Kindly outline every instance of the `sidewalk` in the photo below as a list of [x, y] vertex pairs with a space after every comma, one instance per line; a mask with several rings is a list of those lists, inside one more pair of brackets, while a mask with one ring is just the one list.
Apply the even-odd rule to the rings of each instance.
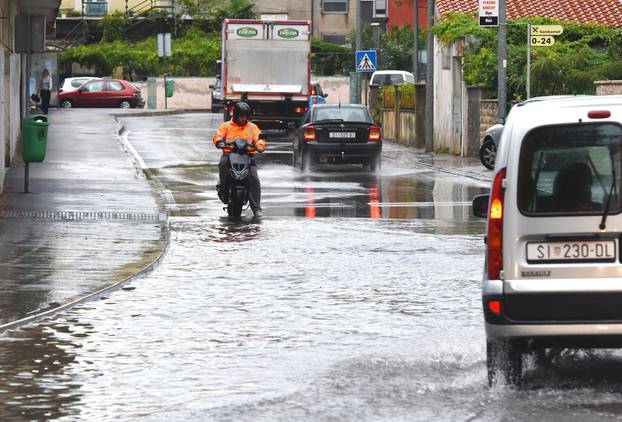
[[4, 191], [0, 196], [0, 332], [9, 327], [11, 322], [62, 306], [120, 282], [148, 267], [161, 256], [167, 245], [168, 239], [166, 216], [158, 207], [159, 195], [135, 166], [116, 138], [118, 128], [110, 109], [50, 110], [47, 155], [44, 163], [30, 163], [29, 194], [24, 194], [24, 164], [18, 154], [6, 178]]

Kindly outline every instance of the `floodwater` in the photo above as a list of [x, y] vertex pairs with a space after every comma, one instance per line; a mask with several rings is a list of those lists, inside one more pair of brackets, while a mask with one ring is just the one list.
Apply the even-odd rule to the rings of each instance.
[[483, 223], [469, 216], [471, 198], [487, 189], [489, 174], [470, 161], [439, 158], [387, 143], [380, 173], [372, 175], [351, 166], [303, 174], [291, 168], [287, 143], [272, 139], [270, 152], [257, 159], [263, 188], [264, 218], [255, 221], [248, 212], [241, 222], [228, 221], [214, 191], [218, 153], [208, 141], [218, 123], [217, 115], [183, 115], [166, 117], [125, 119], [126, 141], [138, 152], [150, 178], [159, 183], [171, 215], [171, 246], [163, 262], [153, 273], [110, 295], [3, 336], [0, 340], [0, 415], [7, 420], [285, 421], [540, 420], [615, 420], [621, 412], [622, 359], [612, 353], [562, 355], [549, 367], [529, 366], [523, 390], [486, 387], [484, 337], [479, 293], [483, 258]]

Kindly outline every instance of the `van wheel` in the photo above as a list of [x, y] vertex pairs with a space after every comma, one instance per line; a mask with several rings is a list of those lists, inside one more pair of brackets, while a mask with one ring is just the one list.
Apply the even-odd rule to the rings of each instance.
[[519, 386], [522, 378], [522, 347], [520, 343], [511, 340], [501, 339], [499, 340], [487, 341], [486, 345], [488, 382], [490, 387], [496, 385], [500, 379], [507, 384], [511, 386]]
[[490, 170], [494, 169], [495, 162], [497, 150], [497, 148], [493, 141], [489, 138], [484, 140], [484, 141], [479, 150], [479, 155], [481, 163], [488, 169]]

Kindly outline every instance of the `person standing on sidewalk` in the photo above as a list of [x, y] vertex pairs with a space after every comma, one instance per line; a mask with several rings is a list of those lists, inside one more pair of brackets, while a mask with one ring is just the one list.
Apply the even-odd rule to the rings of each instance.
[[39, 85], [39, 90], [38, 94], [41, 100], [41, 109], [43, 114], [47, 115], [49, 107], [52, 85], [52, 78], [49, 74], [48, 69], [43, 69], [42, 76]]

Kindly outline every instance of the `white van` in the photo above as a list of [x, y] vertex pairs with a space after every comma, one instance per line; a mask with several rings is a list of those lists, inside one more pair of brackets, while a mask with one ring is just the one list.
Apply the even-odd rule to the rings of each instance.
[[622, 96], [566, 96], [534, 98], [513, 107], [505, 123], [496, 158], [491, 193], [473, 199], [473, 211], [476, 216], [487, 217], [486, 254], [483, 282], [483, 303], [487, 342], [487, 361], [489, 382], [493, 385], [500, 376], [510, 383], [520, 383], [524, 354], [533, 353], [540, 359], [551, 358], [553, 348], [622, 347], [622, 184]]
[[379, 71], [375, 71], [370, 79], [369, 86], [376, 87], [386, 85], [400, 85], [406, 83], [415, 83], [414, 75], [410, 72], [397, 70], [383, 70]]

